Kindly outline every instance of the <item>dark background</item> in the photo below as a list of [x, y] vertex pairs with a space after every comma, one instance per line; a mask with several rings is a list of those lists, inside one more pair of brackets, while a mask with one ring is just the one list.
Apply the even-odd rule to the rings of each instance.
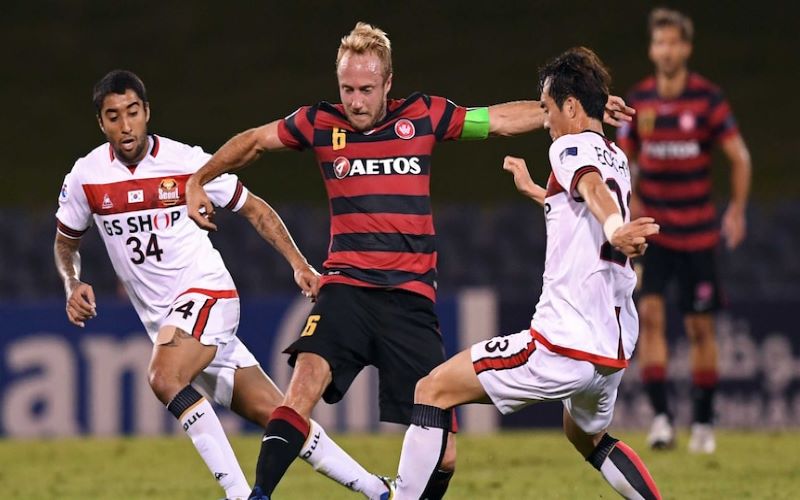
[[[387, 31], [393, 44], [395, 73], [392, 97], [403, 97], [416, 90], [448, 97], [459, 104], [471, 106], [537, 97], [537, 67], [570, 46], [585, 45], [595, 49], [613, 71], [615, 92], [624, 94], [631, 85], [652, 71], [647, 56], [646, 15], [655, 4], [644, 2], [427, 2], [415, 1], [393, 2], [112, 2], [76, 1], [15, 2], [4, 4], [0, 20], [0, 46], [3, 53], [0, 83], [2, 154], [0, 206], [52, 213], [63, 176], [77, 159], [104, 141], [95, 121], [91, 98], [91, 86], [110, 69], [127, 68], [139, 74], [147, 85], [152, 107], [151, 131], [214, 151], [234, 133], [284, 116], [303, 104], [338, 99], [334, 63], [339, 40], [359, 19], [373, 23]], [[797, 15], [788, 12], [788, 3], [734, 1], [730, 2], [671, 2], [694, 18], [697, 33], [691, 66], [725, 89], [752, 153], [754, 169], [753, 198], [764, 207], [783, 199], [798, 199], [800, 175], [794, 161], [794, 123], [799, 110], [794, 87], [798, 82]], [[499, 169], [504, 154], [524, 155], [541, 183], [546, 177], [548, 136], [540, 132], [526, 137], [439, 147], [433, 178], [434, 202], [477, 202], [486, 206], [517, 198], [510, 179]], [[241, 175], [249, 187], [270, 201], [325, 204], [324, 189], [310, 154], [286, 154], [268, 155]], [[727, 166], [718, 157], [715, 171], [720, 201], [727, 191]]]

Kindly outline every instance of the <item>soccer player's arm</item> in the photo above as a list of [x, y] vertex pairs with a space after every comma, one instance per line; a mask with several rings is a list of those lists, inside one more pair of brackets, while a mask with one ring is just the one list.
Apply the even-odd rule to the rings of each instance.
[[247, 130], [236, 135], [230, 139], [215, 153], [211, 157], [205, 165], [201, 168], [190, 178], [190, 182], [204, 185], [221, 174], [233, 172], [242, 168], [259, 158], [263, 152], [287, 149], [278, 136], [278, 126], [280, 119], [261, 126]]
[[267, 203], [259, 197], [250, 193], [242, 206], [237, 213], [246, 218], [264, 240], [266, 241], [280, 253], [292, 267], [295, 281], [305, 296], [315, 299], [319, 290], [319, 274], [308, 262], [297, 246], [284, 223], [276, 211]]
[[[487, 108], [488, 127], [488, 135], [495, 136], [513, 136], [533, 131], [543, 127], [545, 115], [539, 101], [525, 100], [492, 105]], [[625, 100], [617, 96], [609, 96], [604, 113], [604, 122], [616, 127], [632, 120], [635, 110], [625, 104]]]
[[217, 229], [212, 219], [214, 207], [202, 187], [221, 174], [233, 172], [246, 166], [256, 160], [264, 151], [279, 151], [289, 149], [302, 149], [310, 146], [309, 133], [313, 133], [313, 125], [308, 122], [305, 111], [308, 108], [301, 108], [285, 119], [277, 120], [262, 126], [241, 132], [226, 142], [208, 161], [188, 179], [186, 186], [186, 202], [188, 216], [203, 229], [213, 231]]
[[596, 167], [582, 167], [576, 171], [572, 183], [591, 212], [602, 225], [607, 240], [616, 248], [629, 257], [636, 257], [642, 255], [646, 248], [646, 237], [658, 233], [659, 227], [651, 217], [642, 217], [625, 223], [619, 207]]
[[728, 103], [720, 95], [718, 104], [712, 109], [709, 123], [713, 127], [712, 133], [721, 145], [723, 151], [730, 162], [731, 178], [730, 202], [722, 217], [722, 234], [729, 249], [734, 249], [743, 241], [746, 235], [746, 210], [751, 184], [752, 170], [750, 153], [744, 140], [740, 134], [731, 109]]
[[54, 243], [54, 259], [56, 268], [63, 282], [66, 296], [66, 313], [69, 321], [79, 327], [85, 327], [85, 321], [96, 316], [96, 306], [93, 288], [80, 280], [81, 266], [81, 259], [79, 251], [81, 238], [90, 225], [91, 216], [85, 196], [75, 173], [70, 173], [65, 179], [59, 199], [59, 208], [56, 214], [57, 228]]
[[520, 193], [538, 203], [539, 205], [544, 206], [546, 194], [546, 189], [540, 186], [533, 181], [524, 159], [510, 156], [504, 157], [503, 169], [511, 173], [513, 177], [515, 185]]

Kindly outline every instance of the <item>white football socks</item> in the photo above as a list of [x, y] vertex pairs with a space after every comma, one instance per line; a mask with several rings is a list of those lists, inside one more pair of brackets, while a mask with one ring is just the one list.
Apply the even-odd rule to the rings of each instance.
[[185, 388], [166, 406], [178, 419], [182, 427], [219, 484], [225, 491], [226, 496], [231, 499], [238, 498], [247, 499], [250, 493], [250, 488], [216, 414], [211, 405], [203, 396], [190, 385]]
[[331, 439], [317, 422], [310, 420], [310, 428], [309, 435], [298, 456], [308, 463], [317, 471], [345, 486], [355, 491], [360, 492], [370, 499], [377, 499], [387, 490], [381, 479], [366, 470]]

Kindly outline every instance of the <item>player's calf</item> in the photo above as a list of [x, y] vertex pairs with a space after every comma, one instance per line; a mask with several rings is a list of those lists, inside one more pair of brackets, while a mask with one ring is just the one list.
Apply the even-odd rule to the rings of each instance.
[[660, 500], [661, 496], [654, 481], [646, 467], [637, 454], [624, 443], [604, 433], [599, 442], [594, 449], [585, 459], [600, 472], [608, 483], [623, 497], [629, 499]]
[[446, 488], [449, 477], [441, 485], [431, 485], [431, 481], [441, 480], [447, 473], [438, 473], [437, 468], [440, 464], [444, 455], [452, 422], [452, 410], [447, 410], [423, 404], [415, 404], [412, 412], [411, 423], [405, 435], [399, 466], [397, 482], [398, 486], [397, 493], [397, 499], [420, 499], [430, 486], [434, 490], [427, 493], [444, 495], [441, 487]]
[[287, 406], [280, 406], [272, 414], [270, 420], [266, 427], [257, 464], [255, 488], [252, 493], [254, 497], [257, 490], [265, 495], [270, 496], [290, 465], [299, 454], [309, 435], [310, 427], [309, 422], [292, 408]]
[[219, 420], [210, 403], [191, 385], [187, 385], [167, 404], [167, 409], [175, 416], [214, 476], [217, 481], [224, 490], [228, 498], [248, 498], [249, 487]]

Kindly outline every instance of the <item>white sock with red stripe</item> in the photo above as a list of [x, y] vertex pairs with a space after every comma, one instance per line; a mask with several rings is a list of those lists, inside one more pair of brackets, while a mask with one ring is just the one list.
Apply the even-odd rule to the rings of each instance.
[[380, 478], [366, 470], [331, 439], [317, 422], [310, 420], [310, 428], [308, 437], [300, 452], [300, 458], [306, 461], [317, 471], [345, 486], [355, 491], [362, 493], [368, 498], [379, 498], [381, 494], [386, 492], [387, 488]]
[[448, 434], [452, 423], [452, 411], [421, 404], [415, 404], [412, 412], [411, 423], [406, 432], [401, 453], [397, 479], [397, 499], [417, 499], [421, 497], [440, 463], [446, 447]]
[[641, 500], [660, 500], [661, 496], [648, 470], [637, 454], [624, 443], [605, 433], [599, 444], [586, 459], [590, 463], [599, 470], [607, 482], [621, 495], [626, 499]]
[[168, 410], [178, 419], [186, 433], [221, 487], [225, 490], [226, 497], [231, 499], [248, 498], [250, 493], [250, 488], [216, 414], [210, 403], [196, 390], [189, 384], [176, 395], [167, 406]]

